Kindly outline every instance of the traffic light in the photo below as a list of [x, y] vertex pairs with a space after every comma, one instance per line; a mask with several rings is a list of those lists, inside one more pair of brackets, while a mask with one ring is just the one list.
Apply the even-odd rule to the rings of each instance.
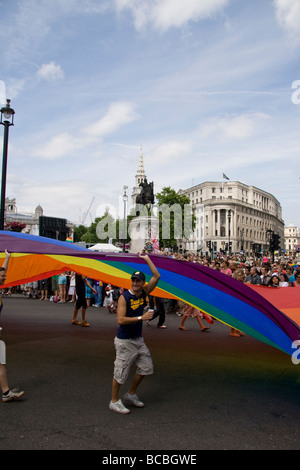
[[273, 236], [270, 240], [270, 246], [269, 244], [270, 251], [274, 251], [275, 243], [274, 234]]
[[207, 241], [206, 244], [209, 250], [210, 252], [211, 250], [211, 241]]
[[280, 247], [280, 236], [278, 234], [274, 234], [274, 250], [278, 250]]

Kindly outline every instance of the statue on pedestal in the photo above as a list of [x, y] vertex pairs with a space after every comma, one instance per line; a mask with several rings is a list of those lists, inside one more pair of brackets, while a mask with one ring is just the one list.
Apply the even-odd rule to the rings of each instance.
[[154, 195], [153, 182], [148, 183], [146, 178], [145, 181], [139, 184], [141, 185], [138, 185], [142, 188], [140, 194], [137, 195], [136, 199], [136, 203], [139, 204], [154, 204]]

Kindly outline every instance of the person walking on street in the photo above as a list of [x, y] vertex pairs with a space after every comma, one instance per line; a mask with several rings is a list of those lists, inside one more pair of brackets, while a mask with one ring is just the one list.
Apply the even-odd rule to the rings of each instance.
[[[14, 401], [18, 400], [24, 395], [24, 391], [17, 391], [10, 388], [8, 382], [6, 368], [6, 346], [4, 341], [0, 340], [0, 387], [2, 391], [2, 401], [5, 402]], [[0, 269], [0, 286], [3, 285], [6, 279], [6, 273], [11, 254], [5, 250], [6, 257]], [[3, 306], [2, 302], [0, 297], [0, 315], [2, 310]], [[0, 328], [0, 333], [1, 335], [2, 328]]]
[[149, 306], [150, 310], [154, 310], [154, 313], [152, 319], [147, 321], [147, 325], [150, 326], [150, 322], [153, 321], [156, 317], [160, 317], [157, 324], [157, 328], [163, 329], [167, 328], [165, 324], [165, 312], [164, 299], [158, 297], [154, 297], [150, 295], [149, 298]]
[[109, 409], [124, 415], [130, 413], [129, 409], [125, 407], [119, 396], [120, 387], [127, 379], [132, 364], [136, 363], [137, 369], [130, 387], [128, 391], [124, 396], [124, 400], [126, 404], [138, 407], [143, 407], [144, 403], [140, 401], [136, 393], [137, 389], [144, 377], [153, 373], [153, 365], [151, 356], [149, 350], [145, 344], [142, 335], [142, 329], [143, 321], [151, 320], [153, 316], [153, 311], [149, 310], [143, 313], [146, 306], [146, 298], [153, 290], [156, 286], [160, 278], [160, 274], [148, 255], [138, 255], [145, 260], [150, 269], [152, 276], [148, 284], [145, 285], [145, 274], [140, 271], [135, 271], [131, 277], [131, 289], [126, 291], [119, 297], [117, 309], [117, 320], [119, 327], [114, 342], [116, 350], [116, 357], [114, 365], [114, 373], [112, 385], [112, 394]]
[[[96, 293], [96, 291], [91, 285], [85, 276], [83, 276], [80, 274], [76, 273], [75, 280], [75, 285], [76, 293], [77, 297], [74, 309], [72, 323], [74, 325], [80, 325], [84, 327], [88, 327], [91, 325], [85, 321], [85, 317], [86, 315], [87, 303], [85, 295], [85, 286], [90, 287], [93, 292]], [[82, 311], [82, 321], [81, 323], [77, 321], [77, 316], [81, 307]]]

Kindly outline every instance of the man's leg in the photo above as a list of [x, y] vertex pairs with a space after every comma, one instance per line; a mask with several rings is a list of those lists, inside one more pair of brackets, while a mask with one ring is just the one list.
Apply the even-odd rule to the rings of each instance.
[[[135, 395], [138, 387], [142, 380], [143, 380], [144, 376], [137, 374], [135, 374], [131, 385], [128, 391], [129, 395]], [[113, 378], [112, 387], [112, 396], [111, 401], [116, 403], [119, 399], [119, 393], [120, 387], [121, 385], [117, 382], [115, 378]]]
[[[130, 410], [126, 408], [123, 404], [121, 399], [119, 399], [119, 393], [122, 382], [123, 384], [126, 381], [130, 367], [130, 361], [126, 360], [126, 356], [124, 356], [124, 351], [120, 352], [119, 340], [116, 337], [114, 342], [116, 350], [116, 359], [114, 365], [114, 373], [112, 383], [112, 389], [111, 400], [109, 405], [109, 409], [122, 414], [126, 414], [130, 413]], [[124, 362], [125, 362], [127, 366], [124, 370]], [[118, 379], [117, 381], [116, 376]]]
[[128, 392], [131, 395], [135, 395], [137, 389], [144, 377], [143, 375], [140, 375], [136, 373], [133, 378], [133, 380], [129, 389]]
[[81, 324], [77, 321], [77, 317], [79, 309], [76, 305], [74, 308], [72, 323], [72, 324], [79, 325]]
[[117, 379], [113, 378], [112, 387], [112, 394], [111, 401], [109, 405], [109, 409], [112, 411], [122, 414], [129, 414], [130, 410], [124, 406], [122, 402], [119, 398], [119, 394], [120, 384], [115, 380]]
[[75, 306], [73, 314], [73, 321], [77, 319], [77, 316], [79, 309]]
[[141, 337], [138, 343], [138, 348], [139, 354], [136, 361], [137, 368], [128, 392], [124, 396], [125, 403], [131, 404], [135, 406], [140, 408], [144, 406], [143, 402], [139, 400], [138, 396], [136, 394], [137, 389], [144, 378], [145, 375], [149, 375], [153, 374], [153, 365], [152, 360], [149, 349], [145, 344], [143, 339]]
[[113, 378], [112, 385], [112, 394], [111, 401], [114, 403], [118, 401], [119, 399], [119, 393], [120, 387], [121, 385], [117, 382], [115, 378]]
[[0, 386], [2, 390], [2, 393], [8, 392], [9, 388], [7, 377], [6, 369], [5, 365], [1, 364], [0, 365]]
[[82, 307], [82, 322], [85, 322], [86, 311], [86, 307]]
[[8, 383], [7, 377], [6, 368], [4, 364], [0, 364], [0, 387], [2, 390], [2, 401], [5, 402], [16, 401], [20, 399], [24, 394], [24, 391], [10, 390]]

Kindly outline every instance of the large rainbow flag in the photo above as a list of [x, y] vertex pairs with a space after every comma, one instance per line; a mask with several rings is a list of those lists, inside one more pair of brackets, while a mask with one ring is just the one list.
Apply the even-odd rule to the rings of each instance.
[[[153, 295], [162, 297], [179, 299], [209, 314], [220, 321], [291, 355], [295, 352], [294, 340], [300, 341], [300, 288], [269, 288], [249, 286], [210, 268], [194, 263], [174, 259], [161, 255], [149, 255], [160, 272], [161, 277]], [[14, 232], [0, 231], [0, 258], [4, 259], [5, 248], [12, 254], [7, 273], [6, 286], [20, 285], [32, 281], [46, 278], [67, 270], [75, 271], [96, 280], [129, 289], [131, 284], [130, 278], [133, 271], [140, 270], [144, 271], [147, 282], [151, 278], [151, 273], [145, 261], [136, 254], [120, 253], [99, 253], [84, 249], [76, 245], [47, 238]]]

